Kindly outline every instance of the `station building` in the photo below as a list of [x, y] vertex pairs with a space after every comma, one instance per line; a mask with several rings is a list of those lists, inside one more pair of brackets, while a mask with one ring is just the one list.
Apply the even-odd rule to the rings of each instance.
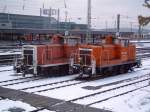
[[18, 38], [23, 35], [30, 34], [53, 34], [58, 32], [63, 33], [64, 33], [64, 30], [83, 30], [87, 28], [87, 25], [85, 24], [77, 24], [74, 22], [58, 22], [55, 18], [51, 17], [37, 16], [26, 15], [12, 14], [4, 13], [0, 13], [0, 40], [16, 40], [16, 38]]
[[50, 24], [57, 24], [57, 20], [56, 19], [51, 17], [51, 18], [48, 17], [36, 16], [22, 15], [16, 14], [0, 13], [0, 29], [4, 29], [19, 28], [29, 28], [44, 29], [48, 29], [52, 28], [52, 25]]
[[[22, 39], [22, 37], [28, 36], [38, 38], [47, 38], [47, 36], [59, 33], [60, 34], [64, 35], [66, 30], [69, 31], [69, 34], [72, 35], [78, 36], [85, 40], [87, 32], [87, 25], [85, 24], [77, 24], [74, 22], [58, 22], [55, 18], [51, 17], [37, 16], [26, 15], [12, 14], [4, 13], [0, 13], [0, 40], [7, 40], [14, 41]], [[97, 37], [101, 37], [105, 35], [111, 34], [115, 35], [116, 32], [114, 31], [108, 31], [92, 30], [91, 33], [91, 37], [93, 38]], [[121, 32], [120, 31], [121, 35], [128, 36], [132, 35], [132, 32]], [[31, 38], [33, 39], [35, 38]]]

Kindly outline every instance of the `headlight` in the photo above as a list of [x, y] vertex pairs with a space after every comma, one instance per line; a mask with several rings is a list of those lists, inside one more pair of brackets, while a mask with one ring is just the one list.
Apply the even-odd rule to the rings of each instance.
[[92, 68], [88, 68], [88, 70], [92, 70]]
[[92, 69], [89, 67], [85, 67], [84, 70], [85, 73], [90, 73]]

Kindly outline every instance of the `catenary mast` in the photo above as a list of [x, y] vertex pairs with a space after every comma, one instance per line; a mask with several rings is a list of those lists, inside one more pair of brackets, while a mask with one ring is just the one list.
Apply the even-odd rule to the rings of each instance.
[[87, 30], [86, 43], [90, 42], [91, 38], [91, 0], [88, 0], [87, 14]]

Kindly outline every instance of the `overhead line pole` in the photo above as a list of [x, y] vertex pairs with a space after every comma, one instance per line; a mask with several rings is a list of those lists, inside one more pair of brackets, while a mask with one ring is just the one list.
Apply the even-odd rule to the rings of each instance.
[[66, 0], [64, 0], [65, 13], [65, 36], [68, 36], [69, 35], [68, 26], [68, 22], [67, 24], [68, 20], [68, 16], [67, 5]]
[[58, 9], [57, 12], [58, 10], [57, 17], [57, 29], [59, 33], [60, 25], [60, 9], [58, 7]]
[[87, 43], [90, 41], [91, 37], [91, 0], [88, 0], [88, 4], [87, 15], [87, 29], [86, 42]]
[[117, 31], [116, 36], [119, 37], [120, 35], [120, 14], [118, 14], [117, 17]]

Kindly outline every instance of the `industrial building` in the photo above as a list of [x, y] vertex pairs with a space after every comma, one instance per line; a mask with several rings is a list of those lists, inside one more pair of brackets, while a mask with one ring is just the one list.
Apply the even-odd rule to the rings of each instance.
[[[48, 35], [52, 35], [58, 33], [64, 35], [66, 30], [69, 31], [69, 34], [72, 35], [80, 36], [83, 40], [85, 39], [87, 31], [87, 25], [85, 24], [77, 24], [74, 22], [58, 22], [55, 18], [51, 17], [37, 16], [26, 15], [12, 14], [4, 13], [0, 13], [0, 40], [9, 40], [13, 41], [20, 40], [23, 36], [27, 35], [31, 35], [34, 37], [36, 37], [38, 35], [46, 37]], [[112, 30], [111, 31], [97, 30], [92, 30], [91, 33], [91, 37], [93, 38], [99, 36], [101, 37], [108, 34], [113, 34], [113, 35], [117, 32]], [[129, 36], [133, 35], [133, 32], [125, 31], [119, 33], [123, 36]]]
[[58, 22], [55, 18], [51, 17], [39, 16], [23, 15], [15, 14], [4, 13], [0, 13], [0, 40], [15, 40], [21, 36], [23, 35], [30, 34], [50, 34], [57, 33], [59, 32], [64, 34], [64, 31], [67, 30], [84, 30], [88, 27], [87, 26], [86, 24], [77, 24], [74, 22]]
[[54, 29], [58, 28], [63, 29], [86, 29], [87, 26], [84, 24], [77, 24], [74, 22], [58, 22], [55, 18], [51, 17], [38, 16], [24, 15], [14, 14], [4, 13], [0, 13], [0, 29], [5, 29], [18, 28], [22, 28], [26, 29], [24, 28], [40, 29]]
[[50, 18], [48, 17], [36, 16], [20, 15], [16, 14], [0, 13], [0, 29], [4, 29], [17, 28], [29, 28], [44, 29], [48, 29], [52, 28], [52, 25], [50, 24], [55, 24], [55, 25], [57, 24], [57, 20], [56, 19], [52, 17]]

